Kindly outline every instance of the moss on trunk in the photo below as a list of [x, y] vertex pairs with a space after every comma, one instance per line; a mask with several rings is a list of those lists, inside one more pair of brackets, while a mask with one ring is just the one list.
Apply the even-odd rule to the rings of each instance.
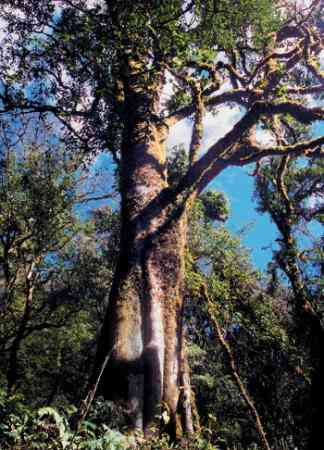
[[[153, 117], [158, 106], [156, 100], [159, 89], [159, 77], [155, 82], [155, 89], [142, 89], [136, 77], [125, 76], [124, 80], [125, 110], [126, 117], [122, 148], [120, 177], [121, 195], [121, 215], [122, 219], [120, 255], [110, 295], [109, 305], [98, 346], [96, 361], [90, 384], [94, 382], [107, 353], [113, 349], [101, 382], [101, 391], [106, 397], [126, 402], [126, 409], [131, 420], [131, 427], [142, 429], [147, 436], [161, 426], [162, 409], [166, 410], [169, 418], [169, 434], [182, 435], [184, 423], [188, 432], [192, 431], [188, 393], [186, 397], [186, 408], [180, 407], [179, 403], [186, 363], [183, 348], [182, 303], [182, 290], [184, 266], [184, 254], [186, 239], [186, 222], [183, 218], [183, 208], [177, 208], [166, 201], [167, 191], [166, 171], [165, 130]], [[137, 65], [128, 64], [128, 73], [138, 70]], [[180, 411], [187, 413], [187, 419], [181, 419], [179, 415]]]

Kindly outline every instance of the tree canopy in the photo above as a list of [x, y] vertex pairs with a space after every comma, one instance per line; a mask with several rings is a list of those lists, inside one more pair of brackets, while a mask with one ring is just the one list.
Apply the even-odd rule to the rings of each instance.
[[[4, 2], [1, 14], [2, 27], [10, 32], [2, 35], [1, 94], [1, 113], [34, 113], [54, 115], [64, 127], [64, 134], [69, 143], [87, 151], [109, 149], [118, 159], [123, 130], [128, 119], [123, 73], [134, 70], [139, 82], [148, 88], [163, 73], [164, 84], [172, 85], [172, 95], [168, 101], [160, 104], [155, 119], [163, 126], [169, 127], [185, 117], [193, 117], [197, 136], [192, 140], [192, 153], [199, 140], [204, 112], [217, 111], [220, 106], [229, 104], [245, 113], [229, 133], [208, 149], [202, 159], [179, 184], [183, 190], [188, 183], [200, 183], [202, 189], [223, 166], [248, 164], [270, 154], [282, 154], [289, 151], [297, 155], [307, 150], [315, 150], [322, 142], [321, 138], [281, 148], [278, 144], [264, 148], [250, 137], [249, 131], [259, 124], [271, 129], [269, 122], [274, 115], [291, 118], [298, 122], [309, 123], [323, 118], [323, 110], [317, 107], [307, 107], [304, 101], [310, 95], [319, 95], [323, 88], [323, 77], [318, 61], [321, 50], [321, 1], [312, 2], [309, 6], [288, 4], [274, 6], [266, 0], [256, 3], [252, 0], [236, 2], [234, 9], [225, 1], [111, 2], [64, 1], [44, 0], [40, 2], [15, 3]], [[126, 61], [131, 56], [134, 69], [127, 68]], [[141, 97], [143, 111], [150, 108]], [[144, 63], [145, 69], [139, 67]]]

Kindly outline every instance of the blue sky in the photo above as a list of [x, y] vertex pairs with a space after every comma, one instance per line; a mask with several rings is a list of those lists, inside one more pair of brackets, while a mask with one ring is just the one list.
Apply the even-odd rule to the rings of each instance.
[[[254, 179], [248, 173], [254, 171], [252, 167], [237, 168], [232, 166], [223, 172], [211, 183], [209, 187], [223, 192], [228, 196], [231, 207], [231, 214], [226, 226], [234, 233], [241, 235], [243, 243], [250, 249], [253, 263], [261, 270], [265, 269], [272, 256], [272, 250], [275, 246], [275, 240], [278, 236], [275, 225], [271, 222], [267, 214], [260, 215], [256, 211], [253, 199]], [[205, 128], [203, 146], [205, 150], [227, 132], [242, 115], [243, 111], [226, 106], [214, 114], [208, 114], [204, 122]], [[100, 155], [91, 170], [95, 178], [98, 177], [97, 171], [102, 172], [102, 179], [106, 180], [98, 191], [109, 190], [111, 179], [112, 164], [108, 155]], [[169, 147], [182, 143], [188, 148], [191, 124], [189, 120], [183, 120], [171, 132], [168, 142]], [[108, 202], [92, 202], [86, 206], [81, 206], [77, 208], [81, 215], [85, 215], [89, 207], [97, 207]], [[321, 135], [324, 131], [324, 124], [317, 122], [313, 127], [314, 135]], [[318, 227], [314, 229], [315, 234], [320, 231]]]
[[[209, 187], [223, 192], [228, 196], [231, 207], [231, 216], [227, 223], [228, 228], [235, 233], [241, 234], [243, 242], [251, 251], [252, 260], [258, 268], [264, 270], [272, 255], [272, 249], [275, 245], [275, 240], [277, 236], [277, 230], [266, 214], [261, 215], [256, 212], [254, 203], [252, 199], [254, 187], [254, 179], [248, 174], [253, 169], [248, 167], [242, 168], [233, 167], [225, 170], [213, 181]], [[205, 128], [203, 146], [205, 150], [227, 132], [241, 116], [243, 112], [238, 109], [234, 109], [228, 106], [224, 106], [214, 114], [207, 114], [204, 124]], [[189, 144], [191, 124], [189, 120], [184, 120], [174, 127], [168, 140], [169, 148], [182, 142], [187, 148]], [[111, 161], [108, 155], [101, 155], [91, 170], [94, 175], [96, 171], [103, 172], [103, 181], [107, 176], [111, 182]], [[107, 202], [95, 202], [78, 208], [79, 214], [84, 215], [89, 208], [106, 203]], [[313, 127], [314, 135], [321, 135], [324, 131], [323, 122], [317, 122]], [[58, 19], [60, 14], [60, 9], [56, 9], [54, 21]], [[109, 190], [107, 180], [100, 190]], [[320, 231], [315, 228], [315, 234]], [[0, 82], [0, 91], [2, 87]], [[165, 94], [170, 95], [170, 92]]]

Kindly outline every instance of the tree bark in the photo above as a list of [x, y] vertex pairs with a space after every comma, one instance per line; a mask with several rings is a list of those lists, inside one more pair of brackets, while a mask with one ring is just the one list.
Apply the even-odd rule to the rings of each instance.
[[125, 124], [121, 156], [120, 178], [121, 196], [121, 243], [119, 260], [113, 282], [106, 316], [99, 341], [94, 370], [90, 382], [90, 386], [96, 378], [106, 354], [113, 348], [111, 356], [102, 378], [101, 391], [107, 398], [125, 401], [131, 422], [131, 427], [143, 430], [147, 437], [159, 423], [163, 409], [170, 419], [168, 426], [171, 434], [175, 436], [181, 435], [185, 424], [185, 431], [192, 431], [190, 408], [186, 400], [186, 419], [181, 421], [179, 400], [186, 364], [183, 347], [182, 306], [182, 290], [186, 236], [186, 222], [183, 217], [183, 208], [176, 208], [171, 205], [166, 206], [167, 186], [166, 173], [165, 130], [156, 119], [160, 84], [157, 76], [154, 86], [143, 88], [136, 73], [137, 66], [128, 61], [126, 75], [123, 79]]

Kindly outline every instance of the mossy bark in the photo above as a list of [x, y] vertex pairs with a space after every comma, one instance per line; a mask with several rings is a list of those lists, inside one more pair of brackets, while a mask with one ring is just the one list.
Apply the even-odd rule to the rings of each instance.
[[293, 257], [294, 248], [291, 248], [289, 257], [286, 263], [286, 273], [291, 283], [294, 293], [296, 301], [296, 313], [297, 319], [300, 329], [304, 329], [303, 340], [310, 352], [311, 361], [313, 366], [311, 377], [311, 432], [308, 446], [309, 450], [314, 450], [322, 438], [324, 402], [324, 331], [320, 318], [311, 305], [299, 268], [296, 262], [297, 256]]
[[109, 305], [98, 346], [95, 368], [91, 379], [93, 383], [106, 354], [113, 349], [101, 382], [101, 392], [108, 398], [125, 401], [132, 427], [143, 430], [147, 436], [159, 425], [162, 409], [166, 410], [169, 418], [170, 434], [177, 435], [182, 434], [184, 423], [189, 433], [192, 429], [188, 412], [191, 408], [186, 404], [187, 417], [183, 420], [179, 417], [181, 385], [184, 375], [186, 363], [183, 348], [182, 303], [182, 291], [186, 226], [181, 207], [177, 209], [166, 201], [167, 192], [165, 143], [166, 135], [163, 126], [155, 119], [158, 106], [159, 84], [158, 76], [153, 86], [144, 89], [134, 71], [139, 67], [128, 63], [128, 76], [123, 79], [124, 97], [125, 125], [122, 148], [120, 174], [121, 198], [121, 216], [122, 222], [120, 255], [110, 295]]
[[304, 346], [309, 349], [312, 364], [313, 368], [311, 376], [311, 431], [308, 446], [309, 450], [315, 449], [322, 436], [322, 429], [324, 405], [324, 332], [320, 317], [313, 308], [310, 301], [310, 296], [304, 283], [302, 274], [298, 265], [298, 254], [296, 246], [289, 223], [282, 222], [280, 230], [284, 239], [285, 252], [284, 257], [279, 258], [279, 264], [288, 277], [292, 287], [295, 299], [295, 313], [298, 325], [303, 332], [302, 338]]

